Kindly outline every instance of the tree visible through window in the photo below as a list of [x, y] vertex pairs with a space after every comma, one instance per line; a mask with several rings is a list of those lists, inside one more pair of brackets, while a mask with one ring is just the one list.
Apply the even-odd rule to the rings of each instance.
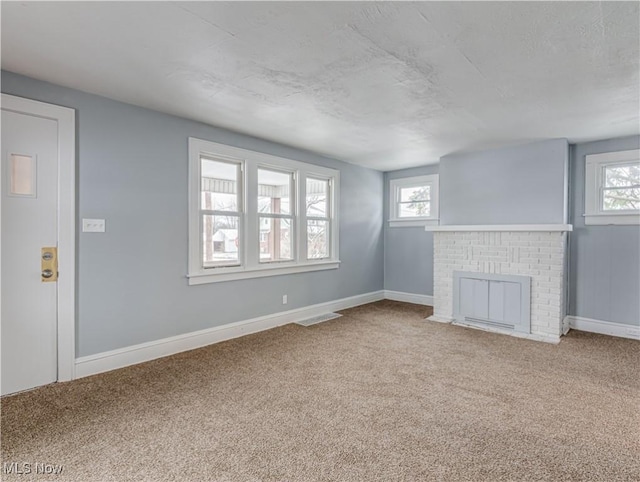
[[431, 187], [430, 185], [425, 185], [419, 186], [405, 188], [401, 188], [399, 217], [429, 217], [431, 209], [430, 197]]
[[602, 206], [603, 210], [608, 211], [636, 210], [640, 209], [640, 162], [614, 166], [608, 166], [604, 167], [604, 184], [602, 192]]
[[437, 223], [438, 219], [438, 174], [393, 179], [390, 182], [389, 220], [391, 227], [427, 225]]
[[623, 225], [640, 224], [640, 149], [618, 151], [585, 155], [585, 191], [584, 202], [585, 209], [584, 216], [586, 225]]

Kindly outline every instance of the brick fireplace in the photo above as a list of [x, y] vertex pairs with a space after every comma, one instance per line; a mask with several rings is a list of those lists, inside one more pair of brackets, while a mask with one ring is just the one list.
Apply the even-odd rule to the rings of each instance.
[[[496, 226], [433, 226], [425, 228], [434, 232], [434, 314], [429, 320], [448, 323], [465, 324], [453, 319], [453, 293], [454, 271], [506, 275], [526, 276], [530, 278], [530, 333], [508, 332], [514, 335], [543, 341], [556, 342], [568, 331], [568, 327], [563, 325], [565, 314], [565, 292], [567, 231], [571, 231], [571, 225], [500, 225]], [[505, 331], [489, 326], [479, 328], [495, 331]]]

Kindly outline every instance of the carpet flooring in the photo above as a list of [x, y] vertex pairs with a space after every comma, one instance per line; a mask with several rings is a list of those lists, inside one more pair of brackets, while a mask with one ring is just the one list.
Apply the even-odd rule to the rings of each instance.
[[[309, 327], [291, 325], [131, 367], [67, 383], [56, 384], [1, 399], [3, 480], [108, 481], [537, 481], [640, 481], [640, 342], [572, 331], [558, 346], [453, 326], [423, 321], [431, 308], [386, 300], [342, 312], [344, 317]], [[35, 463], [63, 466], [59, 475], [34, 474]], [[12, 462], [31, 464], [31, 475], [5, 473]]]

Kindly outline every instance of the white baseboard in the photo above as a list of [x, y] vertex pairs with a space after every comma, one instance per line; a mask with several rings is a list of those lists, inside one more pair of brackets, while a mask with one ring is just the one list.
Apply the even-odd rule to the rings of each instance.
[[637, 340], [640, 340], [640, 326], [638, 326], [592, 319], [569, 315], [565, 318], [568, 322], [571, 329], [582, 331], [595, 333]]
[[385, 299], [391, 300], [411, 303], [430, 306], [433, 306], [433, 296], [394, 291], [389, 290], [385, 290], [384, 295]]
[[381, 300], [385, 298], [385, 292], [381, 290], [337, 300], [233, 323], [185, 334], [82, 357], [76, 359], [75, 368], [75, 378], [80, 378], [140, 363], [209, 345], [249, 334], [254, 333], [328, 313], [354, 307]]

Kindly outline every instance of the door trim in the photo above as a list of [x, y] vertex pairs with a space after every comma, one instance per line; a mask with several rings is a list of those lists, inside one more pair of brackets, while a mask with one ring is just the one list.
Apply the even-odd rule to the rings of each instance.
[[5, 110], [40, 117], [57, 121], [58, 127], [58, 234], [58, 264], [60, 275], [57, 288], [57, 381], [68, 381], [75, 378], [75, 286], [76, 273], [75, 268], [76, 212], [75, 202], [76, 198], [75, 139], [75, 110], [68, 108], [2, 93], [1, 108]]

